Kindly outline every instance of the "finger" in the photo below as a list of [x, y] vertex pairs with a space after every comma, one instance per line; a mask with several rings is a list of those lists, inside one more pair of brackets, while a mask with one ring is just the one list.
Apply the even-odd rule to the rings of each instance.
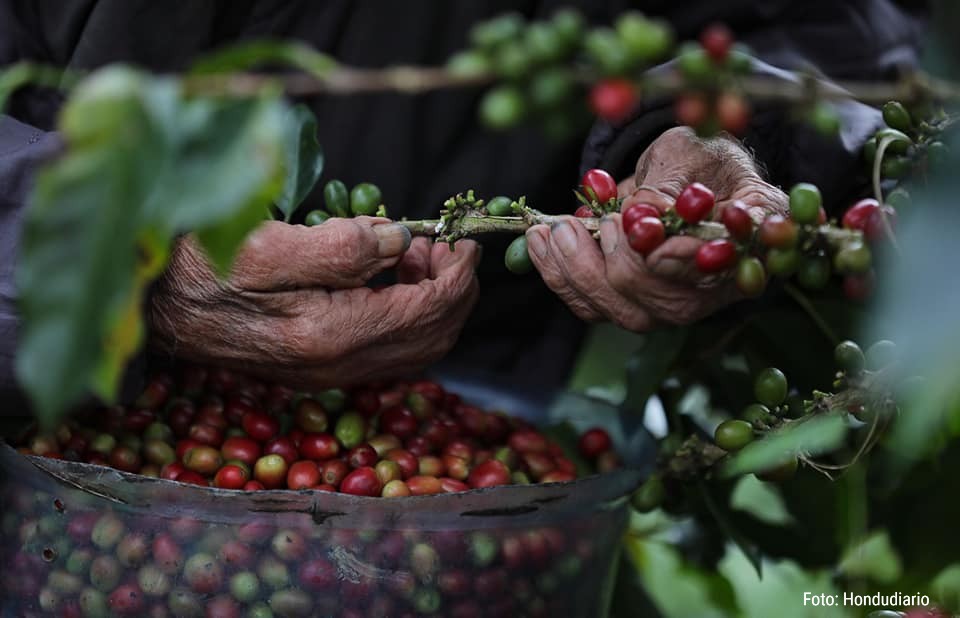
[[255, 291], [273, 291], [311, 287], [348, 288], [361, 286], [376, 274], [397, 264], [411, 242], [410, 232], [402, 226], [379, 219], [362, 217], [353, 219], [333, 218], [321, 225], [310, 227], [291, 225], [281, 222], [269, 222], [262, 225], [246, 241], [235, 262], [231, 275], [231, 282], [240, 288]]
[[480, 245], [473, 240], [458, 240], [452, 250], [448, 243], [435, 243], [431, 249], [430, 258], [430, 270], [432, 278], [439, 279], [445, 272], [449, 275], [465, 267], [470, 275], [479, 265], [482, 255]]
[[559, 253], [558, 262], [569, 284], [594, 307], [596, 312], [630, 330], [638, 331], [650, 329], [651, 324], [648, 316], [642, 307], [615, 289], [608, 280], [604, 255], [591, 234], [581, 223], [571, 218], [567, 218], [554, 225], [550, 237], [550, 253]]
[[531, 260], [547, 287], [559, 297], [578, 318], [587, 321], [596, 321], [602, 319], [602, 315], [589, 301], [588, 297], [584, 297], [571, 285], [558, 261], [558, 256], [552, 253], [550, 247], [550, 229], [545, 225], [536, 225], [527, 230], [528, 249]]
[[699, 283], [705, 276], [697, 270], [695, 258], [698, 250], [704, 244], [702, 240], [688, 236], [676, 236], [669, 238], [649, 255], [646, 259], [646, 264], [651, 273], [662, 278], [693, 283]]
[[398, 279], [399, 283], [414, 284], [430, 276], [431, 262], [431, 241], [424, 237], [418, 237], [413, 240], [409, 249], [403, 256], [398, 267]]

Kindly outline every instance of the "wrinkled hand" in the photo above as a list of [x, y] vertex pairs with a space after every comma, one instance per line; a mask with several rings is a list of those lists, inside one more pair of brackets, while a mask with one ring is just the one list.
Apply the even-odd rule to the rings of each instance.
[[[411, 243], [408, 231], [383, 219], [360, 217], [352, 219], [332, 219], [315, 228], [268, 221], [250, 235], [240, 251], [228, 279], [218, 281], [201, 249], [190, 236], [180, 240], [169, 265], [151, 297], [152, 343], [177, 355], [200, 362], [215, 362], [279, 380], [297, 387], [313, 389], [390, 377], [417, 371], [442, 357], [453, 345], [479, 293], [475, 270], [481, 254], [473, 241], [460, 241], [453, 253], [446, 244], [433, 245], [420, 237]], [[400, 283], [377, 290], [361, 286], [377, 273], [396, 266]]]
[[[538, 225], [527, 230], [530, 257], [546, 283], [582, 320], [610, 320], [627, 329], [642, 332], [663, 324], [684, 324], [694, 322], [741, 297], [727, 274], [705, 276], [696, 270], [694, 257], [703, 240], [681, 236], [670, 238], [645, 258], [629, 247], [619, 213], [605, 217], [601, 223], [599, 247], [588, 231], [573, 216], [552, 226]], [[770, 212], [786, 213], [788, 197], [777, 188], [763, 181], [752, 158], [735, 139], [722, 136], [702, 140], [688, 127], [678, 127], [667, 131], [651, 144], [639, 159], [634, 176], [619, 183], [619, 195], [625, 198], [624, 208], [633, 203], [650, 203], [662, 211], [671, 208], [680, 192], [692, 182], [701, 182], [713, 190], [717, 199], [716, 217], [726, 205], [741, 200], [758, 223]]]

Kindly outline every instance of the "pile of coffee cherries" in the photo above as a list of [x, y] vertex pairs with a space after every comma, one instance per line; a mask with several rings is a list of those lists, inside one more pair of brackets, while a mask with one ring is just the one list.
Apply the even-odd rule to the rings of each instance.
[[[55, 432], [35, 434], [19, 446], [23, 453], [110, 466], [119, 470], [186, 483], [236, 490], [309, 489], [373, 497], [396, 497], [454, 492], [511, 484], [568, 482], [577, 479], [577, 468], [561, 447], [524, 420], [477, 408], [431, 380], [366, 386], [347, 391], [335, 389], [312, 395], [302, 394], [223, 369], [190, 366], [175, 381], [168, 372], [154, 377], [133, 406], [107, 408], [62, 424]], [[598, 471], [609, 471], [620, 465], [606, 432], [597, 428], [589, 434], [603, 433], [605, 448], [581, 448], [581, 454]]]
[[[603, 604], [603, 588], [627, 514], [626, 509], [601, 508], [469, 517], [430, 512], [422, 525], [399, 524], [378, 507], [394, 501], [371, 499], [358, 512], [327, 518], [299, 511], [233, 513], [227, 520], [200, 504], [180, 504], [152, 495], [150, 509], [131, 507], [43, 478], [0, 470], [0, 498], [7, 507], [0, 526], [0, 563], [8, 569], [2, 583], [0, 609], [13, 615], [293, 617], [326, 616], [593, 616]], [[183, 483], [237, 490], [300, 489], [389, 497], [455, 492], [510, 484], [573, 481], [580, 473], [619, 467], [608, 432], [595, 428], [583, 433], [570, 455], [526, 421], [474, 407], [432, 381], [398, 382], [304, 394], [222, 369], [188, 366], [175, 379], [172, 372], [154, 376], [134, 406], [101, 409], [62, 424], [52, 433], [33, 433], [18, 448], [22, 453], [91, 463]]]

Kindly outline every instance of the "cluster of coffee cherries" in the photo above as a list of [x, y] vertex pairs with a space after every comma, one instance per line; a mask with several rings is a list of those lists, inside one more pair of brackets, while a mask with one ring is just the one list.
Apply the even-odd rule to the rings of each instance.
[[880, 142], [888, 142], [880, 167], [880, 177], [892, 179], [905, 179], [917, 170], [935, 171], [944, 165], [949, 154], [948, 148], [940, 139], [940, 135], [948, 119], [943, 111], [924, 114], [925, 118], [921, 120], [913, 114], [899, 101], [888, 101], [882, 108], [882, 117], [887, 126], [878, 130], [873, 137], [864, 143], [863, 152], [865, 161], [872, 170]]
[[386, 210], [382, 202], [382, 193], [377, 185], [366, 182], [358, 184], [348, 191], [347, 187], [341, 180], [333, 179], [324, 184], [323, 192], [326, 209], [317, 209], [307, 212], [304, 223], [309, 226], [318, 225], [332, 217], [348, 218], [355, 216], [386, 216]]
[[[798, 418], [808, 413], [808, 409], [798, 396], [789, 392], [787, 378], [781, 370], [771, 367], [762, 370], [755, 376], [754, 387], [755, 402], [745, 407], [738, 419], [729, 419], [719, 424], [715, 431], [714, 438], [715, 444], [727, 452], [737, 452], [752, 442], [756, 437], [771, 429], [780, 426], [786, 418]], [[847, 340], [835, 345], [834, 360], [839, 370], [836, 386], [851, 386], [850, 380], [861, 378], [865, 370], [875, 372], [886, 369], [896, 362], [896, 345], [888, 340], [880, 340], [871, 345], [865, 354], [856, 342]], [[767, 471], [757, 473], [757, 477], [769, 481], [781, 481], [791, 479], [797, 468], [796, 457], [787, 457], [783, 463]], [[861, 421], [868, 421], [876, 411], [856, 401], [847, 405], [846, 411]]]
[[[727, 237], [711, 240], [702, 245], [695, 256], [696, 266], [701, 273], [718, 273], [734, 269], [736, 285], [744, 295], [754, 297], [764, 292], [768, 274], [783, 277], [795, 276], [802, 287], [813, 290], [824, 288], [833, 270], [846, 277], [844, 285], [850, 298], [863, 299], [872, 286], [871, 252], [866, 243], [855, 237], [837, 247], [827, 242], [820, 227], [827, 221], [819, 190], [810, 183], [798, 183], [789, 192], [790, 216], [770, 214], [757, 226], [744, 203], [737, 201], [724, 207], [717, 217], [725, 228]], [[692, 183], [681, 192], [671, 210], [664, 212], [649, 204], [629, 202], [621, 215], [631, 248], [647, 256], [663, 243], [668, 234], [681, 234], [714, 215], [715, 197], [712, 191], [702, 183]], [[849, 209], [843, 220], [844, 228], [863, 232], [863, 237], [870, 242], [879, 242], [886, 238], [893, 224], [893, 209], [881, 206], [874, 200], [862, 200]]]
[[[21, 447], [21, 452], [111, 466], [119, 470], [186, 483], [236, 490], [309, 489], [365, 496], [396, 497], [454, 492], [511, 484], [568, 482], [577, 479], [577, 468], [561, 447], [524, 420], [477, 408], [432, 381], [402, 382], [305, 395], [225, 370], [190, 366], [184, 372], [179, 383], [166, 374], [154, 377], [134, 406], [103, 409], [86, 418], [67, 421], [54, 432], [34, 435]], [[602, 453], [590, 448], [585, 453], [601, 472], [620, 466], [608, 439]]]
[[446, 67], [452, 74], [465, 77], [495, 77], [501, 82], [486, 94], [480, 104], [480, 119], [491, 128], [504, 129], [515, 125], [527, 117], [537, 117], [548, 131], [561, 133], [571, 125], [570, 113], [577, 107], [571, 104], [584, 94], [578, 75], [582, 73], [600, 76], [589, 95], [590, 105], [599, 116], [612, 120], [621, 119], [631, 111], [637, 100], [636, 86], [623, 76], [644, 68], [661, 59], [671, 50], [674, 38], [669, 24], [636, 12], [629, 12], [619, 16], [613, 27], [601, 26], [590, 28], [581, 14], [569, 8], [557, 10], [549, 19], [528, 22], [518, 13], [507, 13], [477, 24], [469, 33], [471, 47], [453, 56]]

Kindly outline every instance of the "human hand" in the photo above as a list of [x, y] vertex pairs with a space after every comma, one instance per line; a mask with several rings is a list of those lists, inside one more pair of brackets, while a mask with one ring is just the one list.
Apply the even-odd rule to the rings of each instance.
[[[549, 228], [545, 225], [533, 226], [527, 233], [530, 256], [545, 282], [580, 318], [591, 321], [610, 320], [629, 330], [647, 331], [662, 323], [681, 324], [692, 323], [741, 297], [728, 275], [703, 275], [696, 270], [694, 258], [703, 241], [689, 236], [672, 236], [646, 258], [629, 247], [619, 214], [606, 216], [601, 223], [599, 247], [588, 231], [571, 216]], [[740, 200], [758, 224], [768, 213], [787, 213], [787, 197], [782, 191], [763, 181], [753, 160], [736, 140], [723, 136], [701, 140], [687, 126], [667, 130], [651, 144], [639, 159], [634, 176], [619, 183], [619, 195], [625, 197], [624, 208], [634, 203], [649, 203], [663, 211], [671, 208], [682, 190], [692, 182], [702, 182], [715, 192], [717, 206], [714, 213], [717, 218], [724, 207]]]
[[[332, 219], [315, 228], [268, 221], [250, 235], [239, 252], [228, 279], [218, 280], [198, 244], [189, 236], [179, 241], [165, 275], [160, 279], [151, 300], [152, 343], [176, 355], [200, 362], [217, 362], [309, 390], [390, 377], [418, 371], [442, 357], [452, 347], [479, 293], [475, 270], [481, 253], [473, 241], [459, 241], [453, 253], [446, 244], [431, 245], [425, 238], [411, 239], [407, 230], [384, 219], [359, 217], [351, 219]], [[400, 283], [376, 290], [361, 286], [379, 272], [396, 266]]]

